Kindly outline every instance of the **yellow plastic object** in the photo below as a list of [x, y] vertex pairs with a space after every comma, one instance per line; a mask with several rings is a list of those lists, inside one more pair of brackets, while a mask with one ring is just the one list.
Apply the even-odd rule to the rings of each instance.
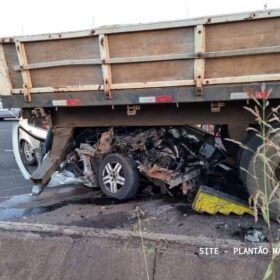
[[254, 215], [253, 209], [249, 208], [248, 203], [240, 199], [230, 195], [205, 186], [201, 186], [198, 191], [192, 206], [193, 210], [197, 211], [197, 212], [201, 213], [205, 212], [213, 215], [219, 213], [226, 215], [233, 213], [237, 215], [242, 215], [246, 213], [250, 215]]

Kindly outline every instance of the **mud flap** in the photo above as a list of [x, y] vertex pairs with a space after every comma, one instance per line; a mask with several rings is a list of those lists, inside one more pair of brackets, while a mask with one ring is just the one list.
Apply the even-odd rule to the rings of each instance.
[[232, 196], [226, 193], [221, 192], [209, 187], [205, 186], [201, 186], [198, 191], [194, 200], [192, 207], [194, 211], [201, 213], [207, 213], [213, 215], [219, 213], [226, 215], [233, 213], [237, 215], [242, 215], [246, 213], [250, 215], [254, 215], [253, 210], [249, 207], [247, 202], [240, 199], [234, 196]]

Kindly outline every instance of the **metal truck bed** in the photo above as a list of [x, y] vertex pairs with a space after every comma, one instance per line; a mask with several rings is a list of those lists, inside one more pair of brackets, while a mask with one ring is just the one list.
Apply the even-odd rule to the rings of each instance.
[[3, 97], [4, 107], [17, 107], [26, 108], [37, 107], [123, 105], [151, 103], [174, 103], [247, 99], [252, 94], [258, 97], [266, 94], [265, 88], [273, 89], [270, 98], [280, 98], [280, 10], [268, 10], [264, 11], [159, 23], [103, 27], [87, 31], [6, 38], [0, 39], [0, 93]]

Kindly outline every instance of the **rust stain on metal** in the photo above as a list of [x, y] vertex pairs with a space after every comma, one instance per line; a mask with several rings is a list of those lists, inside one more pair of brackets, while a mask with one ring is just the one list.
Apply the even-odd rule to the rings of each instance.
[[100, 41], [101, 45], [104, 46], [104, 36]]
[[107, 131], [102, 133], [99, 141], [97, 145], [97, 150], [96, 155], [101, 155], [106, 154], [112, 151], [112, 141], [114, 133], [112, 128], [111, 128]]
[[141, 164], [140, 164], [138, 168], [139, 168], [140, 172], [144, 174], [148, 177], [156, 179], [163, 181], [169, 181], [171, 178], [171, 174], [175, 172], [174, 171], [159, 167], [156, 164], [152, 166], [148, 166]]
[[248, 96], [248, 98], [253, 98], [251, 97], [255, 95], [255, 89], [251, 87], [246, 86], [246, 87], [243, 88], [243, 92], [246, 92]]

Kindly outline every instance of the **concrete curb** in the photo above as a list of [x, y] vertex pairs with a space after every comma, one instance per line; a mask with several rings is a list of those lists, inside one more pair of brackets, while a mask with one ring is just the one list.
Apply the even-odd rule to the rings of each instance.
[[[98, 238], [115, 239], [140, 238], [139, 232], [127, 231], [123, 230], [107, 229], [92, 228], [72, 226], [67, 226], [44, 224], [32, 223], [10, 222], [0, 222], [0, 230], [3, 230], [17, 232], [29, 232], [41, 234], [48, 234], [52, 235], [55, 234], [59, 234], [71, 237], [72, 236], [76, 236]], [[142, 232], [143, 239], [149, 241], [160, 242], [164, 241], [165, 242], [182, 244], [196, 246], [208, 246], [212, 247], [216, 245], [220, 247], [241, 246], [242, 243], [235, 240], [225, 239], [218, 239], [206, 237], [201, 235], [196, 237], [192, 236], [164, 234], [160, 233]]]
[[[146, 270], [139, 232], [135, 232], [75, 227], [41, 224], [35, 224], [11, 222], [0, 222], [0, 248], [1, 252], [0, 265], [0, 279], [89, 279], [117, 279], [121, 280], [144, 279], [179, 279], [197, 280], [210, 279], [243, 279], [262, 279], [268, 264], [268, 256], [242, 256], [224, 252], [236, 246], [242, 247], [240, 241], [212, 239], [201, 236], [193, 237], [178, 235], [151, 233], [143, 233], [147, 265]], [[220, 250], [218, 255], [205, 256], [199, 255], [199, 247], [216, 247]]]

